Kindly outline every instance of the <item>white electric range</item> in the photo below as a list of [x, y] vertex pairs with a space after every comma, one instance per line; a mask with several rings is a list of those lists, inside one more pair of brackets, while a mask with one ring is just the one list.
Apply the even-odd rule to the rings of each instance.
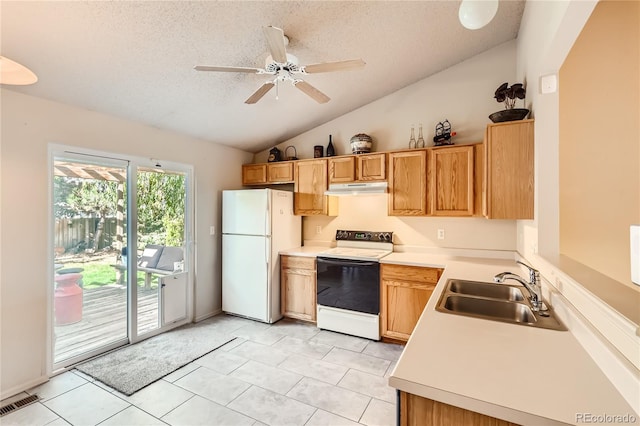
[[356, 231], [338, 230], [336, 234], [337, 247], [319, 253], [317, 259], [317, 327], [376, 340], [380, 339], [379, 313], [380, 309], [380, 259], [393, 252], [393, 232]]

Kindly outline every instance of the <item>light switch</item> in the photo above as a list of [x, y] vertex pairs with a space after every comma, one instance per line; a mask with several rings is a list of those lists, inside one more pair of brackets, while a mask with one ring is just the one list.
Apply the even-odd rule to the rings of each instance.
[[215, 235], [215, 226], [210, 226], [210, 235]]
[[540, 76], [540, 90], [541, 94], [549, 94], [557, 92], [557, 74], [549, 74], [551, 75]]

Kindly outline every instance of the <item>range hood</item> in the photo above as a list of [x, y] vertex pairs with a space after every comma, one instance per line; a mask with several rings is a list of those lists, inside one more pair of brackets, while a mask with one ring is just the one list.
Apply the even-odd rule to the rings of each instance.
[[358, 183], [335, 184], [329, 184], [329, 191], [325, 191], [325, 195], [339, 196], [350, 195], [380, 194], [387, 193], [387, 182], [356, 182]]

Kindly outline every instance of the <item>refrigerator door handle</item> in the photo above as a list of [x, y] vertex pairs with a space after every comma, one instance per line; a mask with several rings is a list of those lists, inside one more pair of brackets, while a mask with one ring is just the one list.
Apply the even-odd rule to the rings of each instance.
[[266, 201], [266, 206], [264, 218], [265, 218], [265, 233], [267, 236], [271, 235], [272, 230], [270, 228], [270, 220], [271, 220], [270, 216], [273, 212], [270, 212], [271, 206], [270, 207], [271, 201], [271, 195], [272, 193], [268, 191], [268, 195]]

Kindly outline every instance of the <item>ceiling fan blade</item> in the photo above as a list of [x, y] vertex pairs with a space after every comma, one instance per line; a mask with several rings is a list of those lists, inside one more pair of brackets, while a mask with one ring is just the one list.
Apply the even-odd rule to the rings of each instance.
[[212, 66], [195, 66], [194, 69], [198, 71], [205, 71], [228, 72], [234, 72], [251, 73], [258, 74], [265, 71], [258, 68], [238, 67], [234, 67]]
[[330, 98], [308, 83], [304, 81], [300, 80], [294, 83], [294, 86], [306, 94], [319, 103], [323, 104], [329, 102]]
[[305, 73], [309, 74], [316, 73], [339, 71], [354, 69], [364, 67], [366, 63], [361, 59], [354, 59], [350, 60], [333, 62], [322, 63], [309, 65], [302, 67]]
[[280, 63], [286, 63], [287, 61], [284, 33], [282, 29], [275, 27], [269, 26], [264, 28], [264, 32], [269, 48], [269, 50], [274, 61]]
[[266, 82], [244, 102], [247, 104], [254, 104], [260, 100], [266, 93], [274, 87], [274, 83], [270, 82]]

